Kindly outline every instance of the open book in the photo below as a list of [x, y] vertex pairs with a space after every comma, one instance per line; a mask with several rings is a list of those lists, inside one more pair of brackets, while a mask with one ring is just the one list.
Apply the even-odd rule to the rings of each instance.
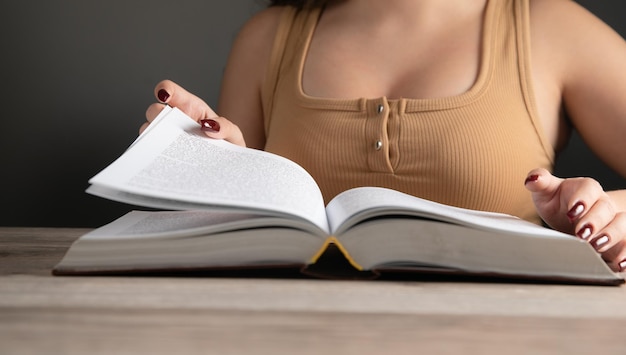
[[622, 275], [613, 272], [589, 244], [577, 238], [507, 215], [452, 207], [380, 187], [359, 187], [344, 192], [325, 205], [319, 188], [311, 176], [294, 162], [270, 153], [236, 146], [224, 141], [207, 139], [196, 123], [177, 109], [167, 107], [120, 157], [90, 180], [89, 193], [125, 203], [161, 209], [166, 211], [134, 211], [79, 238], [52, 272], [56, 275], [253, 268], [288, 266], [309, 270], [329, 248], [338, 249], [354, 269], [377, 275], [389, 272], [423, 272], [461, 274], [599, 284], [618, 284], [623, 282]]

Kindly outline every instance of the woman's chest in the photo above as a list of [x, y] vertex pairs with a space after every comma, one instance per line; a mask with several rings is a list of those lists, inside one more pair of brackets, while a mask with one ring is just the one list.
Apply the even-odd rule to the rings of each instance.
[[481, 18], [477, 20], [443, 28], [427, 28], [404, 32], [400, 29], [384, 31], [351, 29], [341, 31], [332, 27], [325, 28], [322, 22], [315, 30], [308, 45], [303, 54], [303, 64], [301, 76], [301, 88], [304, 93], [313, 97], [330, 98], [367, 98], [378, 97], [422, 99], [427, 98], [439, 98], [459, 95], [471, 89], [479, 76], [482, 54], [482, 43]]

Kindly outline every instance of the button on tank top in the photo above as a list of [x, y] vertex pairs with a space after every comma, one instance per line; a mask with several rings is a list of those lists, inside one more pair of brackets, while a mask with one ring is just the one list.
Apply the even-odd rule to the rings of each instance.
[[528, 0], [489, 0], [484, 17], [481, 60], [477, 80], [467, 92], [451, 97], [428, 99], [409, 98], [389, 99], [385, 97], [344, 99], [309, 97], [302, 89], [302, 74], [308, 48], [322, 10], [298, 11], [287, 6], [283, 11], [262, 93], [266, 135], [266, 150], [287, 157], [304, 167], [318, 183], [327, 202], [342, 191], [359, 186], [382, 186], [438, 202], [461, 207], [512, 214], [540, 224], [529, 192], [524, 187], [525, 177], [532, 168], [542, 167], [552, 171], [554, 151], [544, 134], [536, 113], [531, 83]]

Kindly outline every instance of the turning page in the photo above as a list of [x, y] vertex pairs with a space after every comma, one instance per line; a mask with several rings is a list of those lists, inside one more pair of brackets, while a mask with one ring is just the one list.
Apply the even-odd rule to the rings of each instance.
[[311, 222], [327, 233], [328, 226], [323, 198], [319, 188], [311, 176], [301, 167], [288, 159], [263, 151], [241, 147], [222, 140], [211, 139], [205, 136], [196, 122], [177, 109], [166, 107], [149, 127], [127, 150], [124, 154], [89, 181], [92, 185], [86, 192], [117, 201], [150, 207], [172, 209], [197, 209], [230, 208], [248, 210], [252, 212], [297, 217]]

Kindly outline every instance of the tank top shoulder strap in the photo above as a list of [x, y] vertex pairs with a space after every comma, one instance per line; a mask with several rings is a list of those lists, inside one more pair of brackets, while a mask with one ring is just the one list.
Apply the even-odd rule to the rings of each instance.
[[540, 139], [544, 150], [552, 163], [554, 162], [555, 154], [554, 148], [544, 133], [538, 113], [536, 104], [532, 78], [531, 55], [530, 20], [530, 0], [512, 0], [514, 8], [515, 26], [517, 48], [518, 68], [520, 76], [520, 83], [523, 96], [527, 110]]
[[[299, 42], [308, 37], [303, 35], [303, 31], [308, 31], [310, 26], [314, 26], [321, 9], [305, 10], [299, 10], [291, 6], [285, 6], [282, 10], [278, 25], [264, 82], [261, 91], [261, 95], [266, 135], [270, 124], [270, 119], [272, 115], [273, 103], [277, 85], [283, 65], [290, 60], [289, 56], [294, 56], [293, 49]], [[315, 18], [315, 22], [311, 21]]]

